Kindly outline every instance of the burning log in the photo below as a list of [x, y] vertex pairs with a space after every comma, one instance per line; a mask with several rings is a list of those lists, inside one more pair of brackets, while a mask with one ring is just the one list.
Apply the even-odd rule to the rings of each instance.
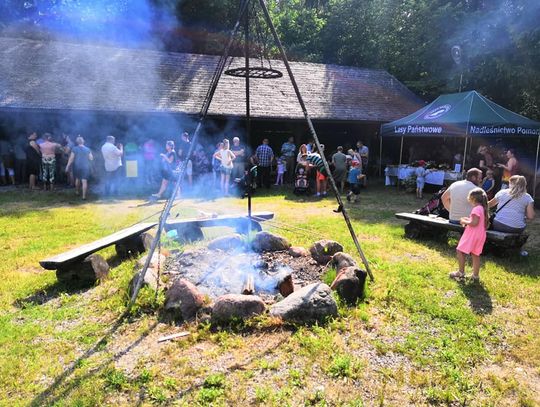
[[253, 295], [255, 291], [254, 278], [252, 275], [248, 275], [244, 283], [242, 291], [242, 294], [247, 295]]
[[292, 278], [292, 275], [288, 274], [284, 279], [279, 282], [277, 287], [280, 293], [283, 297], [287, 297], [289, 295], [294, 292], [294, 286]]

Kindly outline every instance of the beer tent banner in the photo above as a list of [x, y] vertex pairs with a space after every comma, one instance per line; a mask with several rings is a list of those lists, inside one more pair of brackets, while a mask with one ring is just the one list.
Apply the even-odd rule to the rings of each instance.
[[450, 136], [459, 137], [540, 137], [540, 123], [510, 111], [489, 100], [475, 91], [442, 95], [430, 104], [410, 115], [381, 126], [381, 137], [435, 137], [439, 136], [446, 137]]

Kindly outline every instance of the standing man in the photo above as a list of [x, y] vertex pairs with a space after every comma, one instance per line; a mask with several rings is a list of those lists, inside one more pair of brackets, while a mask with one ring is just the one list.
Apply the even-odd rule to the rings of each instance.
[[105, 187], [104, 194], [107, 196], [116, 195], [118, 191], [118, 180], [122, 166], [123, 146], [119, 143], [115, 146], [115, 137], [111, 135], [107, 136], [105, 144], [102, 146], [101, 151], [103, 156], [105, 169]]
[[357, 144], [357, 150], [360, 155], [362, 163], [363, 173], [366, 175], [367, 170], [368, 166], [369, 153], [369, 149], [368, 147], [364, 145], [362, 141], [358, 141]]
[[187, 154], [188, 154], [191, 143], [189, 139], [189, 135], [188, 132], [183, 132], [180, 139], [179, 143], [177, 145], [177, 150], [176, 152], [179, 158], [187, 158]]
[[231, 180], [234, 184], [234, 180], [238, 178], [242, 178], [244, 175], [246, 159], [247, 154], [245, 146], [240, 143], [240, 139], [237, 137], [233, 137], [233, 144], [230, 148], [231, 152], [235, 155], [236, 158], [233, 162], [233, 168], [231, 176]]
[[46, 133], [43, 136], [44, 142], [39, 145], [41, 153], [41, 178], [43, 182], [43, 189], [46, 190], [47, 188], [48, 183], [50, 191], [53, 191], [56, 172], [56, 152], [61, 149], [60, 145], [54, 142], [52, 134]]
[[264, 185], [266, 188], [270, 188], [271, 182], [270, 178], [271, 166], [274, 158], [274, 154], [272, 148], [268, 145], [270, 141], [266, 138], [262, 140], [262, 144], [257, 147], [255, 154], [258, 161], [258, 186], [260, 187]]
[[296, 154], [295, 156], [296, 147], [294, 143], [294, 137], [289, 137], [287, 142], [283, 143], [281, 150], [281, 155], [285, 160], [286, 167], [285, 180], [286, 183], [292, 183], [294, 179], [294, 174], [295, 164]]
[[334, 179], [340, 188], [340, 192], [342, 195], [344, 191], [345, 181], [347, 177], [347, 156], [343, 152], [343, 147], [338, 145], [337, 151], [332, 157], [332, 161], [331, 161], [334, 166], [334, 173], [333, 175]]
[[476, 168], [472, 168], [467, 171], [465, 180], [458, 181], [451, 184], [441, 197], [442, 202], [444, 206], [449, 212], [449, 222], [455, 224], [460, 224], [460, 219], [463, 217], [468, 217], [472, 209], [472, 205], [468, 202], [468, 195], [470, 191], [480, 185], [482, 181], [482, 171]]

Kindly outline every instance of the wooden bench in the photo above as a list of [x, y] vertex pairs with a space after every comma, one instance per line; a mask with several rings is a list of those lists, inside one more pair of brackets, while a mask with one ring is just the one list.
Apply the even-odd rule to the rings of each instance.
[[246, 214], [217, 215], [202, 218], [168, 219], [164, 227], [167, 232], [176, 231], [176, 238], [181, 241], [193, 241], [203, 239], [202, 227], [206, 227], [225, 226], [234, 228], [238, 233], [247, 234], [250, 229], [256, 232], [263, 230], [260, 223], [266, 220], [273, 219], [274, 215], [272, 212], [253, 212], [251, 221]]
[[94, 242], [83, 245], [63, 253], [48, 258], [44, 260], [40, 261], [40, 265], [47, 270], [56, 270], [57, 278], [62, 281], [73, 280], [95, 281], [103, 278], [108, 274], [109, 266], [102, 256], [93, 253], [114, 244], [118, 256], [123, 259], [129, 256], [144, 252], [151, 245], [152, 237], [146, 232], [156, 226], [158, 223], [140, 223], [107, 236]]
[[[441, 230], [458, 232], [462, 233], [464, 229], [461, 225], [450, 223], [448, 219], [441, 218], [433, 215], [426, 216], [412, 213], [396, 213], [395, 218], [406, 220], [410, 222], [404, 226], [405, 236], [412, 239], [423, 237], [434, 237], [441, 236]], [[495, 254], [504, 255], [514, 252], [519, 252], [521, 248], [526, 242], [528, 238], [528, 234], [524, 233], [518, 234], [501, 232], [488, 229], [486, 242], [491, 249], [495, 249]]]

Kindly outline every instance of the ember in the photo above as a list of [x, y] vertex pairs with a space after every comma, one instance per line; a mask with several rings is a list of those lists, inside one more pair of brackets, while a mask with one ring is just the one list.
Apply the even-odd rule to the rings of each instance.
[[293, 257], [288, 251], [268, 252], [263, 253], [239, 252], [233, 253], [202, 248], [169, 257], [166, 268], [168, 273], [187, 279], [197, 286], [200, 292], [214, 298], [227, 294], [256, 294], [268, 300], [280, 292], [283, 296], [292, 293], [293, 283], [300, 287], [319, 280], [325, 268], [310, 257]]

